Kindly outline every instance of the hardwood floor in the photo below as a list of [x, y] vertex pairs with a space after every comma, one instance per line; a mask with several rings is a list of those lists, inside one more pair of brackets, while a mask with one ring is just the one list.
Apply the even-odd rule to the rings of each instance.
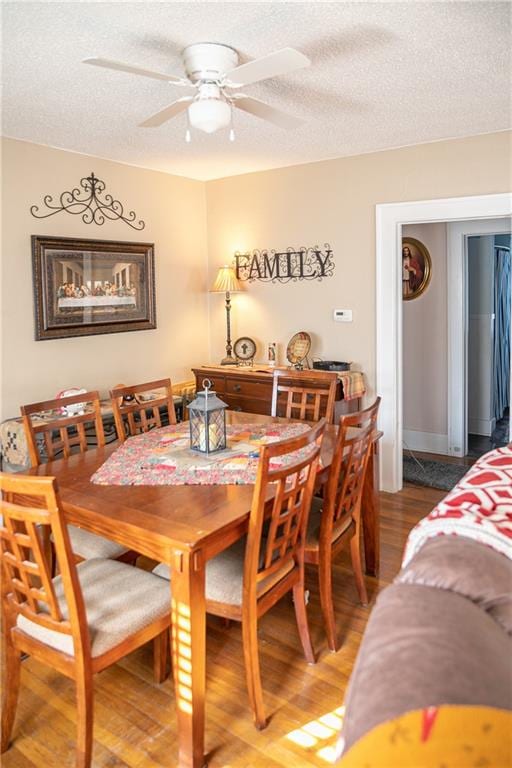
[[[309, 619], [318, 664], [308, 667], [302, 655], [291, 602], [287, 597], [261, 619], [259, 631], [261, 670], [264, 698], [271, 724], [261, 733], [254, 728], [246, 691], [240, 627], [234, 624], [228, 629], [217, 619], [209, 619], [207, 634], [207, 680], [206, 743], [210, 768], [279, 768], [283, 766], [328, 766], [332, 761], [332, 753], [341, 719], [344, 694], [371, 608], [359, 607], [347, 550], [334, 567], [337, 628], [343, 643], [336, 655], [328, 651], [322, 624], [315, 569], [307, 571], [307, 585], [310, 591]], [[156, 768], [176, 765], [177, 750], [173, 684], [171, 679], [159, 687], [152, 680], [152, 654], [149, 645], [95, 677], [94, 768]], [[28, 657], [22, 664], [21, 690], [12, 746], [2, 757], [3, 768], [73, 768], [76, 718], [73, 682]], [[410, 485], [398, 494], [381, 494], [381, 576], [366, 579], [371, 605], [380, 589], [391, 581], [399, 569], [403, 547], [409, 530], [445, 495], [444, 491]]]

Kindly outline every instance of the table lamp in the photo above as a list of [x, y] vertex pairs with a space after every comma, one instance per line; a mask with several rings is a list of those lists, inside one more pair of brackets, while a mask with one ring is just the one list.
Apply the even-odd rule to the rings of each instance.
[[244, 290], [240, 282], [237, 278], [234, 269], [224, 264], [219, 270], [213, 285], [210, 289], [210, 292], [214, 292], [225, 293], [226, 307], [226, 323], [227, 327], [226, 350], [226, 357], [221, 361], [221, 365], [236, 365], [236, 360], [232, 355], [231, 333], [230, 326], [230, 317], [231, 305], [230, 294], [234, 292], [239, 292]]

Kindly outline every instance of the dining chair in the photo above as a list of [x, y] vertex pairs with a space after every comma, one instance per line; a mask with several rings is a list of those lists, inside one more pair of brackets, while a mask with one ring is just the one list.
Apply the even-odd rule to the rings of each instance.
[[[0, 477], [2, 524], [0, 528], [2, 569], [4, 574], [2, 594], [2, 617], [4, 640], [4, 690], [2, 706], [1, 753], [9, 747], [15, 719], [20, 682], [21, 654], [28, 654], [75, 681], [77, 710], [76, 768], [88, 768], [91, 763], [93, 732], [93, 676], [149, 641], [168, 647], [171, 620], [169, 587], [161, 580], [147, 572], [113, 560], [98, 558], [75, 564], [55, 477], [33, 477], [2, 473]], [[45, 527], [52, 531], [60, 574], [52, 579], [50, 567], [41, 540], [40, 530]], [[166, 671], [161, 654], [155, 654], [155, 680], [163, 683]], [[15, 503], [21, 498], [26, 506]]]
[[[167, 414], [168, 423], [172, 425], [176, 424], [176, 417], [171, 382], [169, 378], [131, 386], [118, 386], [113, 388], [110, 393], [116, 429], [119, 440], [125, 441], [127, 437], [146, 432], [151, 429], [163, 426], [160, 409], [162, 406]], [[157, 394], [156, 390], [164, 390], [163, 394]]]
[[[89, 447], [87, 432], [97, 447], [104, 447], [105, 441], [99, 395], [97, 391], [89, 392], [21, 406], [21, 413], [32, 467], [63, 457], [67, 458], [73, 453], [84, 453]], [[68, 526], [72, 549], [78, 559], [86, 559], [98, 557], [133, 561], [138, 554], [109, 539], [70, 525]], [[42, 436], [42, 446], [38, 441], [38, 436]], [[46, 457], [42, 452], [44, 448]]]
[[[247, 685], [256, 727], [262, 730], [267, 724], [264, 708], [259, 664], [257, 628], [259, 618], [292, 589], [297, 627], [307, 663], [315, 662], [309, 631], [305, 601], [303, 552], [308, 515], [314, 488], [322, 438], [327, 422], [323, 418], [317, 425], [298, 436], [262, 446], [252, 500], [248, 535], [206, 563], [205, 593], [207, 613], [241, 622]], [[152, 573], [169, 579], [169, 567], [161, 563]]]
[[336, 390], [338, 379], [337, 373], [317, 370], [305, 370], [301, 371], [276, 369], [273, 374], [273, 383], [271, 409], [271, 415], [311, 421], [317, 421], [324, 416], [329, 424], [333, 422]]
[[362, 567], [360, 548], [361, 526], [361, 510], [364, 479], [373, 440], [380, 401], [380, 396], [371, 407], [355, 413], [341, 416], [332, 460], [322, 498], [314, 497], [309, 518], [304, 557], [306, 564], [315, 565], [318, 569], [321, 607], [325, 624], [329, 649], [335, 652], [339, 648], [334, 615], [332, 578], [332, 562], [345, 545], [350, 542], [351, 559], [359, 597], [362, 604], [367, 604], [368, 600]]

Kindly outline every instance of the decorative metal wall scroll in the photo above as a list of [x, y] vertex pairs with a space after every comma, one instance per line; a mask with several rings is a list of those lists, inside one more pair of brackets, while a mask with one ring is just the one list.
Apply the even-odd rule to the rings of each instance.
[[317, 246], [307, 248], [302, 247], [297, 250], [290, 247], [284, 251], [268, 250], [260, 250], [255, 249], [251, 252], [242, 253], [236, 252], [234, 258], [237, 279], [251, 282], [258, 280], [263, 282], [282, 283], [300, 280], [321, 280], [334, 274], [334, 262], [331, 248], [329, 244], [324, 244], [324, 251], [320, 250]]
[[63, 211], [75, 215], [81, 215], [83, 222], [89, 224], [103, 225], [106, 220], [121, 220], [134, 229], [141, 230], [145, 228], [145, 222], [141, 220], [135, 223], [137, 217], [134, 211], [129, 211], [125, 216], [123, 204], [106, 192], [102, 200], [100, 195], [105, 189], [105, 182], [98, 179], [91, 171], [91, 175], [80, 180], [80, 188], [76, 187], [69, 191], [62, 192], [59, 197], [59, 203], [54, 203], [52, 195], [45, 195], [44, 204], [50, 213], [39, 213], [39, 206], [33, 205], [30, 209], [31, 214], [37, 218], [47, 218]]

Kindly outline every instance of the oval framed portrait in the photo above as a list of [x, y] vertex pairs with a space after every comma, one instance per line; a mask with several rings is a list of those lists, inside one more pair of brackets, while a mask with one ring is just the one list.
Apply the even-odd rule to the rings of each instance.
[[432, 267], [430, 255], [425, 245], [415, 238], [405, 237], [402, 240], [402, 295], [404, 300], [410, 300], [418, 297], [427, 289], [431, 276]]

